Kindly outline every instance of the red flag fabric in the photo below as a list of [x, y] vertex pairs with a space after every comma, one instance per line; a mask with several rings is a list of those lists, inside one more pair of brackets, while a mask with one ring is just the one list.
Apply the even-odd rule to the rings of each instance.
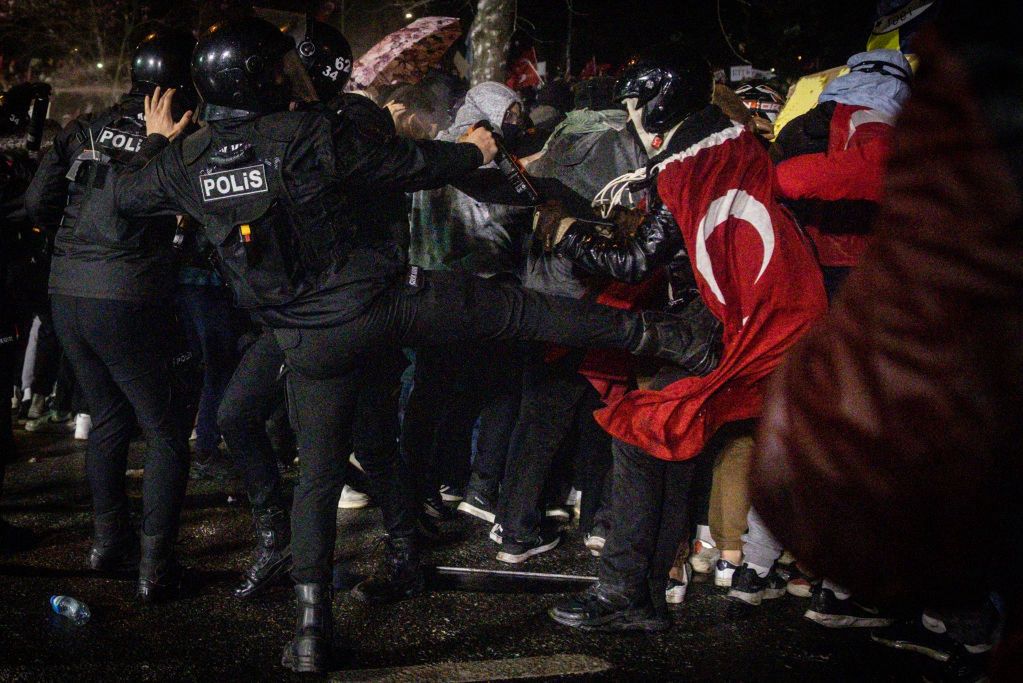
[[586, 64], [579, 78], [582, 80], [604, 76], [611, 72], [612, 68], [612, 64], [598, 63], [595, 56]]
[[683, 379], [659, 391], [635, 391], [595, 414], [600, 425], [612, 435], [664, 460], [686, 460], [698, 454], [718, 428], [729, 422], [757, 417], [762, 409], [765, 382], [790, 347], [827, 308], [822, 278], [809, 243], [788, 212], [776, 202], [774, 170], [765, 150], [744, 127], [733, 125], [658, 163], [657, 192], [678, 223], [691, 258], [698, 287], [711, 312], [724, 323], [722, 362], [708, 376]]
[[538, 87], [543, 84], [538, 69], [538, 59], [534, 48], [529, 48], [523, 52], [519, 58], [510, 66], [507, 86], [514, 90], [519, 90], [530, 87]]

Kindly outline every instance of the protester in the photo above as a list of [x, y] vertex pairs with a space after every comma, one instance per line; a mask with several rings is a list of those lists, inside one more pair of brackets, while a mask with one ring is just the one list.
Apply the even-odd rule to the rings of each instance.
[[[650, 153], [648, 215], [628, 232], [605, 238], [585, 223], [556, 216], [540, 226], [552, 249], [584, 268], [633, 282], [645, 279], [658, 267], [669, 266], [671, 307], [692, 321], [688, 358], [658, 371], [648, 391], [634, 391], [598, 415], [602, 426], [615, 437], [611, 530], [600, 559], [600, 581], [592, 589], [550, 610], [551, 618], [564, 625], [590, 630], [663, 630], [671, 625], [664, 601], [669, 571], [688, 528], [686, 499], [697, 455], [719, 427], [758, 415], [764, 382], [786, 351], [824, 309], [824, 293], [810, 253], [795, 225], [773, 198], [773, 171], [765, 150], [746, 129], [731, 122], [711, 101], [713, 81], [707, 61], [686, 49], [639, 62], [620, 81], [617, 97], [626, 103], [634, 130]], [[728, 233], [732, 248], [722, 249], [722, 235]]]

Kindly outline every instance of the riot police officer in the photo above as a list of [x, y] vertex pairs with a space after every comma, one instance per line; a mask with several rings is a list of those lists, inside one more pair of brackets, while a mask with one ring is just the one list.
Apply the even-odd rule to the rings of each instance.
[[[180, 586], [180, 566], [173, 556], [188, 471], [188, 424], [178, 410], [170, 390], [169, 326], [174, 322], [168, 303], [174, 289], [172, 244], [176, 225], [174, 217], [126, 220], [113, 213], [107, 175], [141, 160], [138, 153], [145, 138], [144, 97], [158, 87], [177, 89], [181, 106], [190, 100], [189, 61], [195, 39], [186, 31], [164, 30], [148, 35], [135, 50], [131, 68], [132, 88], [117, 104], [93, 116], [86, 115], [67, 125], [43, 160], [25, 198], [29, 213], [39, 225], [58, 225], [51, 270], [50, 290], [55, 328], [89, 404], [93, 422], [85, 463], [94, 505], [94, 535], [87, 565], [99, 571], [139, 571], [138, 598], [148, 602], [172, 596]], [[147, 440], [140, 540], [130, 521], [125, 473], [130, 442], [138, 422]]]
[[[184, 127], [174, 122], [165, 98], [155, 96], [147, 112], [148, 137], [141, 155], [154, 159], [137, 172], [111, 174], [118, 210], [127, 217], [188, 212], [201, 223], [218, 253], [240, 305], [271, 327], [287, 359], [289, 403], [301, 453], [301, 472], [293, 506], [292, 543], [298, 614], [295, 637], [284, 651], [283, 664], [296, 671], [324, 671], [329, 664], [332, 638], [330, 599], [331, 558], [336, 532], [336, 504], [343, 484], [344, 464], [338, 455], [349, 440], [357, 370], [382, 347], [518, 338], [586, 346], [616, 348], [678, 360], [688, 352], [688, 332], [665, 315], [627, 313], [586, 302], [548, 297], [516, 287], [451, 273], [426, 273], [406, 266], [400, 250], [369, 224], [357, 224], [355, 208], [378, 192], [375, 186], [339, 172], [332, 119], [316, 111], [288, 111], [297, 86], [308, 83], [291, 40], [266, 21], [250, 19], [214, 26], [201, 37], [193, 59], [193, 79], [203, 100], [201, 115], [208, 124], [198, 133], [166, 146]], [[491, 134], [478, 128], [461, 143], [433, 143], [403, 148], [368, 145], [364, 164], [377, 179], [415, 165], [420, 186], [491, 161], [497, 151]]]

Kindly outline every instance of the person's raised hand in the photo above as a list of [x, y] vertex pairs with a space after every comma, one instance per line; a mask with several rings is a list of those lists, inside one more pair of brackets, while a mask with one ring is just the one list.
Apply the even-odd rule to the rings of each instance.
[[158, 85], [150, 96], [146, 96], [144, 102], [144, 112], [146, 123], [147, 135], [159, 134], [171, 140], [180, 135], [191, 122], [192, 112], [188, 111], [176, 122], [174, 121], [171, 106], [176, 89], [169, 89], [163, 93]]
[[476, 145], [480, 150], [484, 158], [483, 166], [493, 161], [497, 154], [497, 146], [492, 133], [488, 130], [482, 127], [474, 127], [461, 136], [458, 141], [462, 143], [470, 143]]

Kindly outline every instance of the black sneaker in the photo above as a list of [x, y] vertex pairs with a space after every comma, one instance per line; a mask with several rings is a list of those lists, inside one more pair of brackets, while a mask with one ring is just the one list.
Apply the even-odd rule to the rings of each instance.
[[812, 597], [809, 609], [803, 615], [808, 619], [826, 627], [833, 628], [865, 627], [876, 628], [890, 626], [894, 620], [882, 614], [878, 609], [862, 605], [851, 598], [840, 600], [832, 590], [826, 588], [822, 585], [816, 589]]
[[464, 500], [457, 506], [457, 511], [487, 522], [493, 524], [496, 518], [496, 507], [489, 496], [482, 492], [474, 490], [470, 488], [467, 492]]
[[438, 490], [438, 493], [429, 496], [424, 500], [423, 507], [425, 514], [437, 520], [448, 520], [454, 518], [454, 513], [451, 508], [445, 505]]
[[464, 491], [457, 487], [446, 484], [441, 484], [439, 493], [443, 502], [461, 502], [464, 498]]
[[542, 531], [526, 541], [515, 541], [508, 538], [503, 539], [501, 551], [497, 553], [496, 559], [502, 562], [516, 564], [524, 562], [530, 558], [548, 551], [554, 548], [560, 543], [561, 535], [559, 531], [546, 531]]
[[641, 603], [637, 604], [596, 584], [589, 589], [550, 609], [548, 614], [556, 623], [586, 631], [615, 632], [632, 631], [653, 632], [664, 631], [671, 627], [670, 617], [665, 614], [658, 614], [648, 599]]
[[772, 569], [768, 576], [761, 578], [756, 571], [744, 563], [733, 575], [731, 588], [726, 596], [730, 599], [756, 606], [761, 604], [764, 599], [775, 599], [785, 595], [787, 582]]
[[235, 472], [221, 452], [218, 450], [210, 453], [196, 452], [191, 465], [191, 479], [196, 480], [207, 480], [222, 483], [235, 479]]
[[424, 513], [417, 517], [416, 524], [416, 531], [421, 540], [432, 541], [436, 541], [440, 540], [442, 536], [440, 528], [435, 519]]
[[921, 654], [941, 663], [947, 662], [951, 658], [956, 645], [955, 641], [946, 634], [933, 632], [925, 628], [918, 618], [911, 621], [901, 621], [885, 628], [878, 629], [871, 632], [871, 639], [878, 644], [895, 649]]

